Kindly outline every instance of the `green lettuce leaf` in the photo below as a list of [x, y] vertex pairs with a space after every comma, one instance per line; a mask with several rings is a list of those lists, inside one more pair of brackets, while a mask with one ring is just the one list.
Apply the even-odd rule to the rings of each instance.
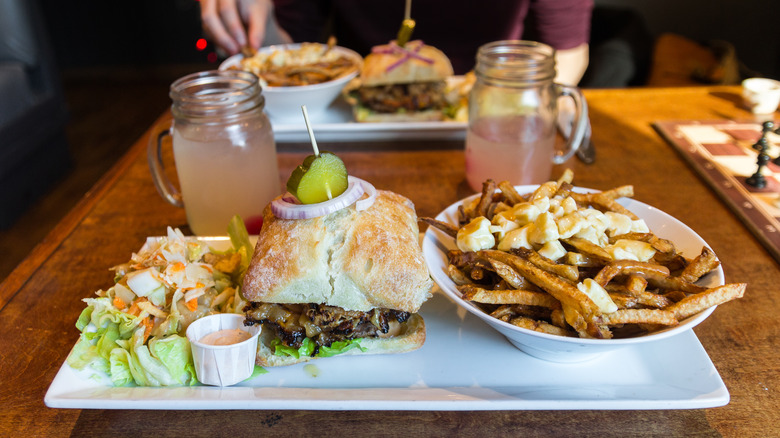
[[360, 339], [352, 339], [354, 340], [339, 341], [332, 343], [331, 347], [322, 346], [319, 350], [317, 356], [320, 357], [331, 357], [345, 352], [351, 350], [355, 348], [359, 348], [363, 352], [367, 351], [367, 348], [360, 346]]
[[96, 336], [96, 332], [87, 332], [81, 334], [79, 340], [74, 347], [65, 361], [73, 368], [81, 370], [88, 366], [98, 371], [105, 372], [109, 372], [109, 362], [98, 354], [97, 348], [93, 344], [93, 340]]
[[[301, 357], [312, 356], [316, 345], [310, 338], [305, 338], [301, 346], [297, 349], [283, 344], [278, 337], [271, 342], [271, 347], [274, 348], [275, 355], [282, 356], [291, 356], [297, 359]], [[368, 350], [360, 345], [360, 339], [354, 339], [352, 340], [339, 341], [332, 343], [331, 347], [321, 346], [314, 357], [331, 357], [345, 352], [358, 347], [363, 352]]]
[[93, 306], [86, 306], [81, 313], [76, 323], [76, 326], [78, 330], [83, 332], [86, 327], [90, 323], [93, 310]]
[[176, 381], [181, 382], [181, 384], [192, 384], [196, 383], [196, 374], [191, 354], [191, 348], [190, 344], [186, 338], [176, 335], [173, 335], [162, 338], [152, 338], [148, 344], [148, 346], [153, 356], [160, 360], [165, 366]]
[[[117, 356], [117, 360], [127, 361], [127, 365], [135, 383], [140, 386], [176, 386], [196, 383], [194, 368], [191, 358], [189, 342], [184, 338], [174, 335], [164, 338], [150, 340], [148, 345], [143, 345], [143, 327], [141, 327], [133, 333], [131, 340], [120, 340], [116, 343], [128, 354], [123, 358]], [[119, 351], [111, 354], [125, 355]]]
[[110, 353], [109, 360], [110, 368], [108, 372], [114, 386], [128, 386], [134, 383], [135, 381], [130, 369], [130, 353], [122, 348], [116, 348]]

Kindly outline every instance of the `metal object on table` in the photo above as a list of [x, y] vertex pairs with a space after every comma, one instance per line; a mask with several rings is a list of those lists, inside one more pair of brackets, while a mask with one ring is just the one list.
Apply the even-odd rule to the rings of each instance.
[[585, 133], [582, 142], [580, 146], [576, 152], [576, 156], [585, 164], [591, 164], [595, 162], [596, 154], [595, 146], [592, 141], [591, 134], [592, 134], [590, 122], [588, 120]]

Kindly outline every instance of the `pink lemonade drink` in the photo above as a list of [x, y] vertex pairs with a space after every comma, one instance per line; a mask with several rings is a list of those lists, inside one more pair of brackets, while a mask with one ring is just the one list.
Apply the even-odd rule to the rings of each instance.
[[235, 144], [235, 139], [214, 139], [210, 141], [199, 139], [197, 133], [173, 129], [174, 156], [188, 223], [193, 232], [198, 235], [225, 235], [231, 218], [239, 214], [247, 224], [260, 217], [265, 206], [281, 192], [274, 140], [270, 131], [259, 130], [248, 132], [244, 141], [251, 142], [242, 147]]
[[[200, 71], [180, 78], [171, 85], [173, 122], [159, 124], [165, 129], [150, 137], [147, 154], [153, 180], [160, 195], [170, 204], [185, 209], [188, 223], [192, 232], [202, 236], [219, 236], [227, 234], [231, 219], [236, 215], [240, 216], [251, 234], [258, 234], [264, 207], [281, 192], [275, 142], [270, 123], [263, 112], [264, 102], [257, 76], [247, 71]], [[163, 137], [172, 136], [174, 160], [179, 182], [179, 189], [169, 179], [162, 158]]]
[[483, 182], [488, 179], [492, 179], [497, 183], [508, 179], [513, 185], [539, 184], [549, 180], [552, 171], [555, 142], [555, 132], [553, 124], [536, 115], [524, 116], [515, 115], [511, 116], [486, 117], [475, 121], [467, 132], [465, 158], [467, 179], [470, 186], [476, 192], [481, 191]]

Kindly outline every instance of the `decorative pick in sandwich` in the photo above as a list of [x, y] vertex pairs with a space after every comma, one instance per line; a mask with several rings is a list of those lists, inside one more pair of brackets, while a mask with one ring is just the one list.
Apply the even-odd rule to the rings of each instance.
[[[371, 207], [376, 197], [376, 189], [369, 183], [358, 178], [348, 176], [346, 168], [342, 160], [333, 153], [326, 151], [319, 151], [309, 119], [305, 104], [302, 110], [314, 153], [306, 157], [302, 164], [296, 167], [287, 182], [286, 189], [295, 199], [289, 196], [285, 196], [275, 199], [270, 205], [275, 216], [285, 219], [308, 219], [326, 215], [351, 205], [355, 204], [357, 210], [361, 211]], [[362, 198], [365, 193], [368, 197]]]
[[413, 31], [415, 27], [416, 23], [410, 16], [411, 8], [411, 0], [406, 0], [404, 21], [403, 19], [401, 27], [399, 30], [396, 41], [400, 47], [404, 47], [407, 42], [410, 41]]

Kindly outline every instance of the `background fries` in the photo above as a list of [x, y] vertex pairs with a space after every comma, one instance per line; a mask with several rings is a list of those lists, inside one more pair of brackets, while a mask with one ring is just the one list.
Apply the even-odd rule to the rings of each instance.
[[257, 52], [242, 59], [240, 69], [254, 73], [264, 81], [267, 86], [277, 87], [311, 85], [326, 82], [348, 74], [358, 69], [359, 65], [355, 60], [341, 55], [332, 49], [335, 44], [335, 40], [331, 40], [327, 45], [316, 43], [302, 43], [299, 49], [281, 49], [270, 52]]
[[604, 339], [635, 336], [676, 325], [682, 320], [708, 308], [743, 296], [747, 285], [736, 283], [710, 288], [694, 284], [720, 265], [715, 254], [705, 246], [694, 259], [688, 259], [676, 250], [674, 243], [653, 234], [640, 218], [617, 202], [618, 198], [633, 196], [633, 186], [622, 186], [598, 193], [577, 193], [572, 191], [573, 174], [568, 170], [559, 180], [547, 182], [529, 194], [520, 194], [507, 182], [485, 181], [479, 198], [458, 208], [460, 222], [456, 225], [425, 218], [421, 220], [455, 238], [459, 249], [449, 251], [447, 273], [456, 284], [464, 300], [473, 302], [493, 317], [522, 328], [557, 335]]

